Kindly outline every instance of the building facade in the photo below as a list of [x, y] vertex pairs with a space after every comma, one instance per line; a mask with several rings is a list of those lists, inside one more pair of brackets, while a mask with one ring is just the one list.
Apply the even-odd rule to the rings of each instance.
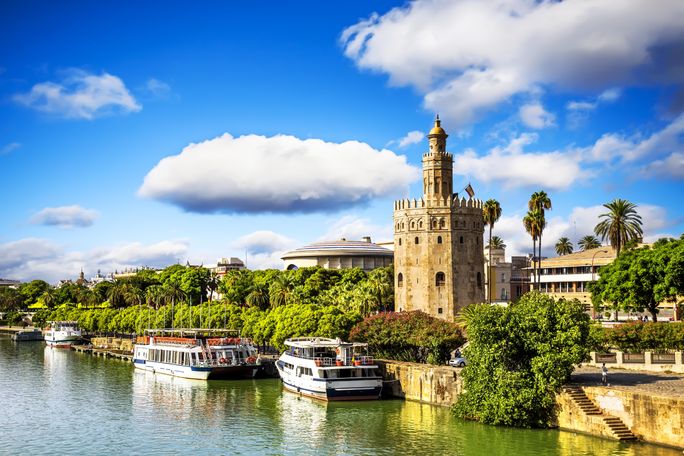
[[371, 242], [371, 237], [365, 237], [360, 241], [347, 240], [343, 238], [337, 241], [321, 242], [308, 245], [286, 253], [281, 257], [284, 262], [284, 269], [291, 270], [306, 267], [318, 266], [328, 269], [345, 269], [357, 267], [365, 271], [369, 271], [379, 267], [386, 267], [393, 263], [393, 251]]
[[418, 200], [402, 200], [394, 202], [394, 258], [395, 280], [395, 308], [399, 311], [421, 310], [433, 316], [450, 320], [465, 306], [472, 303], [484, 302], [484, 266], [483, 243], [484, 224], [481, 200], [460, 198], [453, 190], [453, 156], [446, 151], [446, 134], [437, 118], [434, 126], [428, 135], [429, 151], [423, 155], [423, 196]]
[[490, 266], [489, 249], [485, 248], [484, 253], [485, 258], [486, 298], [488, 301], [491, 293], [491, 302], [496, 302], [505, 303], [516, 300], [529, 291], [530, 287], [529, 258], [525, 256], [512, 256], [510, 262], [505, 262], [505, 248], [492, 249], [491, 268], [492, 278], [489, 277]]

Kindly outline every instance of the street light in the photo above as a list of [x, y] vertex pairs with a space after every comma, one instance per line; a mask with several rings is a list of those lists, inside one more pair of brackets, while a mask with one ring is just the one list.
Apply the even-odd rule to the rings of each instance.
[[[597, 254], [602, 253], [608, 253], [610, 252], [606, 249], [602, 249], [604, 250], [598, 250], [592, 255], [591, 264], [591, 280], [592, 284], [595, 280], [594, 279], [594, 260]], [[592, 306], [592, 317], [594, 320], [595, 316], [595, 309], [593, 305]]]

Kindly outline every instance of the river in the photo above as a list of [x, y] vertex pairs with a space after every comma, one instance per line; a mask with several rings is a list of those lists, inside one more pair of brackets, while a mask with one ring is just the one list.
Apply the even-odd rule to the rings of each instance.
[[494, 427], [458, 420], [446, 408], [399, 400], [325, 404], [282, 391], [279, 380], [271, 379], [239, 381], [191, 381], [136, 371], [130, 363], [80, 354], [69, 350], [48, 348], [39, 342], [16, 343], [0, 335], [0, 454], [19, 455], [189, 454], [198, 455], [242, 454], [247, 455], [413, 455], [589, 455], [681, 455], [679, 451], [638, 443], [624, 443], [554, 430], [526, 430]]

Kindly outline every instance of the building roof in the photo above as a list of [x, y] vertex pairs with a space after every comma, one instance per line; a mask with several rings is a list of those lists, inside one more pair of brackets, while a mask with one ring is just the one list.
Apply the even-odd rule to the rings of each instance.
[[435, 135], [446, 136], [444, 137], [448, 136], [445, 131], [441, 126], [441, 122], [438, 115], [437, 114], [435, 121], [433, 128], [432, 128], [428, 134], [428, 136]]
[[611, 263], [616, 257], [616, 252], [610, 245], [597, 248], [551, 258], [541, 260], [541, 268], [556, 267], [587, 266], [601, 266]]
[[282, 259], [286, 259], [306, 257], [335, 256], [382, 256], [393, 257], [393, 251], [378, 245], [369, 241], [350, 241], [343, 238], [336, 241], [319, 242], [304, 246], [283, 254]]

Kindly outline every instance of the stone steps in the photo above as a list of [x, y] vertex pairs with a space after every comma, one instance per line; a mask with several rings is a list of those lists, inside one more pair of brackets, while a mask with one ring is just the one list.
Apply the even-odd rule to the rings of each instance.
[[583, 389], [579, 387], [566, 387], [564, 390], [571, 398], [580, 410], [587, 415], [602, 416], [605, 424], [607, 426], [614, 438], [621, 441], [636, 440], [636, 437], [620, 418], [606, 415], [587, 397]]

